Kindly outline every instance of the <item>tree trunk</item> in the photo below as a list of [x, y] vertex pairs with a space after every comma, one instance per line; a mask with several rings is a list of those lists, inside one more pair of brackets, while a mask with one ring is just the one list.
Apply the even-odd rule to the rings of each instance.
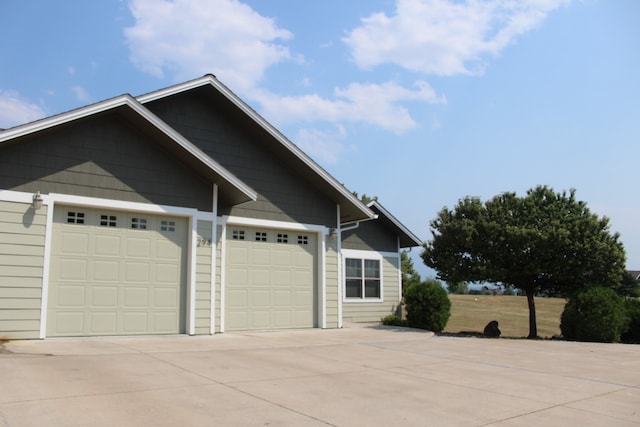
[[528, 304], [529, 312], [529, 332], [528, 339], [534, 339], [538, 338], [537, 331], [537, 323], [535, 306], [534, 297], [534, 291], [525, 290]]

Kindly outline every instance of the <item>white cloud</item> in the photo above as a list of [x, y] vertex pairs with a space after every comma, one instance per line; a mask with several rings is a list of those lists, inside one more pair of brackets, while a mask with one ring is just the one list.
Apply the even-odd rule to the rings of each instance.
[[346, 132], [344, 127], [337, 125], [334, 131], [327, 132], [316, 129], [301, 129], [297, 132], [295, 140], [296, 145], [316, 159], [322, 162], [333, 164], [337, 163], [344, 149], [343, 141], [346, 137]]
[[291, 32], [277, 26], [273, 19], [261, 16], [246, 5], [235, 0], [133, 0], [129, 7], [136, 21], [134, 26], [126, 29], [125, 34], [133, 63], [144, 72], [160, 77], [166, 74], [177, 80], [184, 80], [211, 72], [235, 90], [246, 91], [254, 86], [261, 78], [266, 68], [281, 61], [292, 59], [289, 49], [276, 41], [292, 38]]
[[416, 90], [406, 88], [393, 82], [387, 82], [382, 84], [360, 83], [352, 83], [345, 89], [336, 88], [334, 92], [335, 99], [328, 99], [316, 94], [288, 97], [279, 96], [264, 90], [256, 90], [252, 96], [260, 102], [267, 117], [279, 123], [288, 123], [300, 121], [311, 122], [323, 121], [330, 122], [362, 122], [397, 133], [403, 133], [415, 127], [415, 122], [402, 102], [414, 101], [438, 104], [445, 104], [447, 99], [438, 96], [428, 83], [418, 80], [414, 85]]
[[539, 26], [551, 11], [570, 2], [570, 0], [496, 0], [484, 1], [470, 0], [460, 1], [438, 0], [398, 0], [395, 13], [389, 16], [384, 13], [377, 13], [362, 19], [362, 25], [350, 32], [343, 40], [351, 48], [353, 61], [360, 67], [367, 69], [386, 63], [392, 63], [412, 71], [437, 75], [474, 74], [483, 72], [485, 57], [498, 55], [505, 47], [513, 43], [521, 35]]
[[86, 89], [80, 86], [73, 86], [72, 88], [71, 86], [71, 91], [79, 102], [87, 103], [91, 102], [91, 98]]
[[0, 89], [0, 128], [7, 128], [30, 122], [41, 118], [45, 117], [45, 113], [38, 105], [31, 103], [20, 96], [18, 92], [14, 91]]

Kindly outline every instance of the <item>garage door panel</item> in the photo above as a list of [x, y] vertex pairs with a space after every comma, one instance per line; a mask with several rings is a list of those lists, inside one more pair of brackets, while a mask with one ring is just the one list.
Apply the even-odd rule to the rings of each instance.
[[246, 308], [248, 304], [249, 299], [248, 298], [248, 290], [244, 289], [232, 289], [227, 292], [227, 303], [228, 307], [235, 309], [240, 308]]
[[271, 262], [271, 255], [269, 249], [262, 247], [258, 248], [254, 248], [251, 252], [250, 257], [251, 255], [251, 264], [258, 266], [269, 266]]
[[124, 278], [125, 282], [130, 283], [148, 283], [150, 280], [150, 264], [147, 262], [124, 262], [125, 269]]
[[309, 301], [313, 299], [312, 298], [311, 291], [305, 290], [301, 291], [296, 291], [295, 294], [295, 306], [298, 307], [309, 307]]
[[254, 269], [251, 273], [252, 279], [251, 283], [256, 287], [260, 287], [261, 286], [267, 288], [270, 286], [271, 281], [270, 274], [271, 274], [270, 270], [261, 268], [262, 269]]
[[[54, 213], [51, 278], [47, 324], [47, 336], [119, 335], [185, 332], [186, 314], [186, 259], [188, 239], [187, 220], [121, 212], [104, 213], [98, 210], [56, 206]], [[161, 222], [166, 222], [166, 230], [159, 230]], [[101, 220], [107, 214], [108, 221]]]
[[91, 308], [116, 308], [118, 304], [118, 287], [114, 286], [107, 286], [93, 285], [91, 292], [92, 297], [91, 300]]
[[60, 252], [63, 254], [86, 254], [88, 250], [89, 244], [89, 237], [85, 234], [75, 233], [69, 232], [67, 233], [63, 233], [62, 243]]
[[119, 257], [120, 255], [120, 236], [96, 235], [95, 238], [94, 254], [98, 256]]
[[83, 312], [70, 312], [60, 311], [56, 313], [56, 326], [59, 333], [71, 336], [75, 336], [83, 334], [85, 327], [85, 318]]
[[174, 326], [178, 320], [175, 312], [153, 312], [153, 329], [155, 333], [172, 333]]
[[273, 322], [275, 327], [280, 328], [295, 327], [294, 323], [293, 325], [290, 311], [277, 311], [277, 309], [274, 313], [274, 317]]
[[129, 237], [126, 241], [126, 251], [127, 257], [140, 258], [148, 259], [151, 255], [151, 242], [147, 239], [139, 237]]
[[124, 299], [123, 303], [124, 307], [129, 308], [141, 308], [150, 306], [149, 295], [149, 291], [147, 287], [127, 286], [124, 290]]
[[[226, 330], [246, 330], [314, 327], [316, 323], [317, 313], [315, 304], [317, 292], [316, 236], [311, 233], [301, 233], [278, 230], [263, 230], [246, 227], [230, 227], [226, 244], [227, 259], [226, 302]], [[260, 237], [261, 241], [245, 240], [239, 236], [253, 236]], [[242, 299], [233, 297], [241, 292], [247, 297]]]
[[88, 261], [81, 259], [61, 259], [58, 261], [59, 271], [58, 276], [60, 280], [67, 281], [85, 281], [88, 277]]
[[172, 260], [179, 256], [180, 250], [181, 250], [180, 246], [170, 241], [162, 240], [157, 242], [156, 247], [156, 258], [161, 259], [167, 259]]
[[283, 291], [273, 290], [273, 304], [276, 309], [290, 308], [292, 303], [291, 292], [287, 290]]
[[269, 289], [261, 289], [257, 290], [254, 290], [249, 294], [250, 306], [256, 308], [266, 307], [267, 309], [270, 305], [270, 293]]
[[168, 308], [175, 307], [179, 294], [175, 288], [169, 287], [164, 288], [162, 287], [154, 287], [153, 290], [154, 297], [153, 306], [160, 308]]
[[287, 251], [276, 249], [273, 253], [274, 257], [273, 264], [277, 266], [285, 266], [290, 267], [292, 264], [292, 255], [291, 251]]
[[288, 287], [293, 284], [292, 279], [292, 272], [288, 270], [275, 270], [273, 273], [273, 277], [272, 282], [280, 286], [284, 286]]
[[85, 304], [85, 285], [61, 285], [58, 289], [56, 301], [56, 305], [62, 307], [83, 307]]
[[90, 320], [90, 328], [89, 330], [91, 334], [96, 335], [104, 334], [117, 329], [117, 320], [118, 316], [116, 311], [92, 311], [88, 313]]
[[127, 334], [141, 334], [146, 332], [150, 330], [148, 319], [148, 313], [145, 311], [136, 311], [124, 313], [123, 318], [123, 325], [122, 330]]
[[98, 281], [111, 282], [117, 282], [119, 277], [120, 263], [116, 261], [94, 260], [93, 265], [93, 273], [91, 278], [94, 282]]
[[180, 278], [180, 265], [170, 264], [157, 263], [155, 266], [155, 283], [176, 283]]
[[269, 310], [263, 310], [255, 309], [251, 311], [252, 323], [248, 326], [252, 329], [267, 329], [271, 327], [270, 314], [271, 314]]

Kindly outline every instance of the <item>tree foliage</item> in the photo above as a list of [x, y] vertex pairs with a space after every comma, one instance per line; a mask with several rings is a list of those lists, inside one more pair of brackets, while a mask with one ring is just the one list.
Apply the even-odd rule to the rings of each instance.
[[499, 195], [484, 203], [478, 198], [470, 197], [460, 200], [453, 210], [444, 207], [430, 223], [433, 238], [424, 244], [424, 250], [421, 255], [426, 265], [436, 270], [440, 279], [447, 281], [487, 282], [514, 287], [526, 292], [529, 308], [530, 338], [537, 337], [534, 296], [539, 293], [569, 295], [589, 283], [618, 284], [624, 271], [625, 253], [618, 234], [609, 232], [609, 221], [590, 212], [585, 202], [576, 200], [574, 191], [557, 193], [547, 186], [540, 186], [530, 190], [522, 198], [510, 192]]
[[401, 251], [401, 263], [402, 281], [402, 285], [403, 293], [407, 288], [413, 284], [421, 282], [421, 278], [418, 272], [415, 270], [412, 259], [409, 256], [407, 251]]

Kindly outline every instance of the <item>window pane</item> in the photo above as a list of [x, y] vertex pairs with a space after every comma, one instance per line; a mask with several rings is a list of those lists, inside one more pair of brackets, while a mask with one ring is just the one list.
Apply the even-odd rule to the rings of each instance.
[[360, 279], [346, 279], [346, 298], [362, 298], [362, 283]]
[[379, 279], [380, 277], [380, 264], [379, 260], [366, 260], [364, 261], [365, 265], [365, 278], [372, 278]]
[[362, 263], [360, 259], [356, 259], [346, 258], [346, 278], [362, 278]]
[[380, 298], [380, 281], [375, 279], [366, 279], [365, 282], [365, 298]]

